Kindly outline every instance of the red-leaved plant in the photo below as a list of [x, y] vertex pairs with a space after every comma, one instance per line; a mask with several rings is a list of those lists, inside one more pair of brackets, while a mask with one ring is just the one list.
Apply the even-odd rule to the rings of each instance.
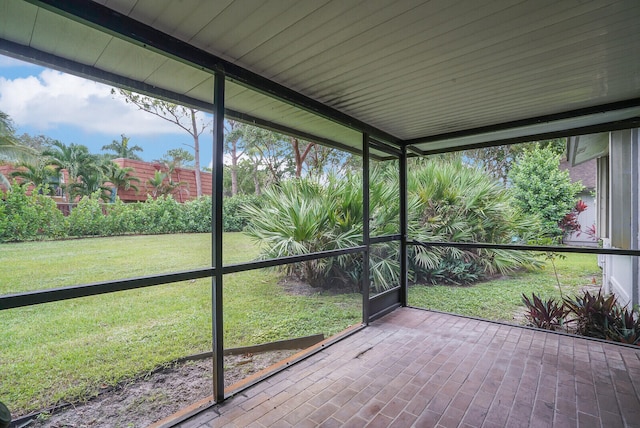
[[572, 210], [564, 216], [562, 220], [557, 225], [561, 228], [565, 236], [575, 232], [579, 236], [581, 232], [581, 226], [578, 221], [578, 217], [580, 213], [584, 212], [588, 207], [586, 203], [581, 200], [577, 200], [576, 204]]

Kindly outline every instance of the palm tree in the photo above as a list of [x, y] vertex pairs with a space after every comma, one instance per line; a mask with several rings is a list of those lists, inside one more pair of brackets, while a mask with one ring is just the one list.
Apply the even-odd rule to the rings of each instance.
[[163, 172], [159, 170], [156, 170], [153, 177], [147, 180], [147, 186], [151, 188], [151, 196], [155, 199], [159, 196], [166, 196], [171, 194], [177, 190], [181, 191], [180, 187], [187, 183], [183, 181], [173, 181], [172, 177], [173, 169], [169, 167], [168, 172]]
[[155, 199], [160, 195], [164, 194], [163, 185], [164, 187], [164, 181], [167, 176], [167, 174], [159, 170], [156, 170], [153, 177], [147, 180], [147, 186], [151, 188], [151, 196]]
[[[25, 161], [23, 162], [33, 161], [35, 157], [34, 151], [18, 143], [14, 136], [14, 129], [10, 117], [5, 113], [0, 110], [0, 164], [6, 161]], [[5, 176], [0, 172], [0, 185], [4, 185], [8, 190], [11, 187], [9, 182]]]
[[55, 165], [60, 169], [66, 169], [71, 183], [75, 182], [82, 173], [99, 167], [96, 157], [88, 152], [90, 151], [86, 146], [73, 143], [67, 145], [57, 140], [53, 142], [51, 147], [43, 151], [43, 155], [51, 157], [51, 163]]
[[49, 163], [46, 158], [39, 158], [34, 162], [19, 162], [15, 165], [18, 169], [10, 174], [12, 178], [21, 178], [24, 185], [25, 184], [30, 184], [37, 188], [40, 187], [43, 192], [52, 195], [55, 193], [55, 189], [59, 184], [59, 174], [55, 167]]
[[109, 201], [111, 198], [111, 189], [104, 185], [106, 178], [103, 171], [99, 169], [95, 169], [93, 170], [89, 170], [83, 173], [78, 181], [70, 183], [68, 187], [71, 194], [74, 198], [77, 197], [90, 196], [97, 192], [99, 193], [99, 198], [105, 201]]
[[144, 150], [138, 145], [129, 146], [129, 140], [131, 139], [124, 134], [121, 134], [121, 142], [114, 140], [109, 144], [102, 147], [102, 151], [111, 151], [115, 153], [114, 158], [122, 158], [136, 160], [143, 160], [134, 152], [141, 152]]
[[117, 164], [111, 161], [105, 165], [105, 175], [107, 180], [113, 184], [111, 199], [114, 200], [117, 195], [118, 188], [126, 190], [132, 189], [137, 192], [139, 191], [138, 187], [134, 183], [140, 183], [140, 179], [132, 174], [135, 170], [131, 167], [121, 167]]
[[94, 187], [94, 191], [98, 190], [95, 186], [79, 183], [83, 180], [91, 180], [98, 181], [102, 179], [98, 187], [102, 186], [104, 183], [103, 163], [98, 156], [91, 154], [86, 146], [79, 144], [72, 143], [67, 145], [59, 141], [54, 141], [51, 147], [43, 151], [43, 155], [50, 157], [50, 163], [56, 166], [58, 170], [65, 169], [69, 177], [69, 183], [63, 188], [70, 193], [84, 195], [94, 193], [88, 189]]

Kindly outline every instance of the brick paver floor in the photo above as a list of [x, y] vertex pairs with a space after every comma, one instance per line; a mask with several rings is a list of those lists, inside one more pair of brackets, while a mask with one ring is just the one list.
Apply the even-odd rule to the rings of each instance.
[[364, 329], [213, 408], [180, 424], [180, 428], [223, 427], [388, 427], [624, 427], [640, 427], [640, 351], [621, 346], [403, 307], [373, 323]]

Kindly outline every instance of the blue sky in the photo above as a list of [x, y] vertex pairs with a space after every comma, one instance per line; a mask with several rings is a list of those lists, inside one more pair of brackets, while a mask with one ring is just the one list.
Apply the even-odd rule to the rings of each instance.
[[[34, 135], [43, 134], [67, 144], [74, 143], [86, 145], [93, 153], [100, 153], [102, 146], [118, 140], [123, 133], [130, 138], [130, 144], [140, 145], [144, 151], [138, 154], [145, 160], [159, 159], [168, 149], [180, 147], [190, 151], [189, 147], [182, 145], [192, 143], [190, 135], [177, 126], [138, 109], [111, 95], [111, 87], [0, 55], [0, 109], [11, 117], [17, 129], [17, 134], [28, 133]], [[212, 154], [211, 143], [213, 134], [206, 132], [201, 137], [201, 165], [206, 166], [210, 163]], [[210, 118], [202, 118], [209, 123]]]

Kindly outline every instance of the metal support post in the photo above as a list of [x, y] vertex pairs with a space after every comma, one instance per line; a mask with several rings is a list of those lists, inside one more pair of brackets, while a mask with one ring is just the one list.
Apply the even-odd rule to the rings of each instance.
[[407, 243], [408, 237], [408, 216], [407, 173], [407, 148], [403, 145], [399, 163], [399, 204], [400, 226], [400, 233], [401, 237], [400, 246], [400, 302], [403, 307], [408, 306], [408, 247]]
[[369, 157], [369, 135], [365, 133], [363, 135], [362, 165], [363, 217], [363, 244], [366, 248], [363, 254], [362, 267], [363, 322], [368, 325], [370, 314], [370, 303], [369, 299], [370, 283], [369, 261], [370, 253], [370, 195], [369, 182], [370, 178]]
[[224, 401], [223, 336], [223, 289], [222, 248], [223, 226], [222, 216], [223, 190], [224, 125], [224, 113], [225, 79], [224, 75], [217, 73], [214, 78], [214, 110], [213, 146], [212, 220], [212, 262], [215, 270], [212, 279], [212, 304], [213, 358], [213, 392], [214, 400], [219, 403]]

